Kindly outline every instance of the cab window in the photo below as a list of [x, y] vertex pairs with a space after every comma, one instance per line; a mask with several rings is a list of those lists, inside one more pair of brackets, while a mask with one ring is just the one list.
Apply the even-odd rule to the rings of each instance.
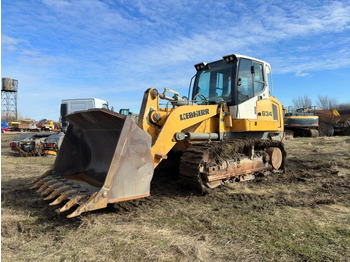
[[263, 64], [255, 62], [253, 62], [254, 68], [254, 94], [256, 95], [261, 92], [262, 92], [265, 86], [264, 78], [263, 73]]
[[210, 85], [210, 71], [203, 71], [200, 76], [199, 79], [197, 89], [197, 93], [203, 94], [207, 99], [209, 97]]
[[254, 93], [253, 88], [253, 80], [251, 67], [252, 63], [251, 60], [241, 58], [240, 61], [239, 66], [239, 70], [237, 88], [237, 94], [238, 104], [239, 104], [253, 97]]
[[196, 100], [202, 98], [198, 94], [203, 95], [210, 104], [218, 104], [222, 102], [231, 102], [232, 100], [231, 86], [232, 86], [231, 80], [232, 70], [233, 70], [232, 63], [228, 63], [221, 61], [211, 63], [205, 70], [199, 72], [197, 75], [194, 88], [193, 96]]
[[239, 104], [257, 95], [263, 91], [265, 87], [265, 84], [263, 68], [263, 64], [258, 62], [252, 61], [248, 59], [241, 58], [240, 60], [239, 67], [237, 87], [237, 100], [238, 104]]

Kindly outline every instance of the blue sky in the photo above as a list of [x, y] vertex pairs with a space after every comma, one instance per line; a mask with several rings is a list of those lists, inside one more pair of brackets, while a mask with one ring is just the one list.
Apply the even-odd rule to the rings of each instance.
[[284, 0], [280, 1], [178, 0], [155, 1], [149, 0], [2, 0], [1, 12], [2, 76], [19, 79], [18, 110], [22, 116], [37, 119], [46, 118], [58, 120], [60, 101], [67, 98], [95, 97], [107, 100], [115, 109], [128, 108], [138, 113], [144, 91], [150, 87], [156, 87], [160, 92], [165, 87], [179, 91], [186, 96], [190, 79], [195, 74], [194, 63], [219, 60], [226, 54], [236, 53], [255, 57], [270, 63], [272, 68], [275, 96], [286, 106], [291, 105], [294, 97], [307, 95], [316, 102], [318, 94], [334, 97], [341, 103], [350, 102], [350, 1], [294, 1]]

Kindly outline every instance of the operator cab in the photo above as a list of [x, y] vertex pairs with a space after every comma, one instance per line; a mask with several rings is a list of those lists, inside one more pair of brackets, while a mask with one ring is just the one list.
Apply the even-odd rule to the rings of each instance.
[[231, 103], [233, 100], [231, 89], [232, 91], [232, 80], [234, 63], [227, 63], [221, 60], [207, 64], [202, 63], [196, 65], [198, 68], [198, 65], [202, 67], [197, 73], [194, 84], [193, 95], [192, 99], [197, 101], [200, 103], [218, 104], [224, 102]]
[[233, 55], [226, 56], [221, 60], [206, 64], [207, 63], [200, 63], [195, 65], [197, 72], [193, 87], [192, 100], [196, 100], [197, 103], [212, 104], [217, 104], [225, 102], [229, 105], [239, 105], [252, 98], [260, 96], [265, 98], [269, 94], [266, 88], [268, 85], [268, 75], [270, 72], [268, 63], [248, 57], [231, 54]]

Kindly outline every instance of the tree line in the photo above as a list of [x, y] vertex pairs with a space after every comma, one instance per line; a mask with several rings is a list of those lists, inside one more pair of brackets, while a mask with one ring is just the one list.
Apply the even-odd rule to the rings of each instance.
[[[318, 95], [318, 97], [315, 103], [315, 105], [319, 108], [330, 110], [335, 110], [333, 109], [342, 110], [350, 110], [350, 103], [339, 103], [337, 99], [333, 97], [330, 97], [326, 95]], [[314, 106], [312, 100], [308, 95], [303, 95], [305, 96], [300, 96], [296, 98], [293, 98], [293, 105], [298, 108], [310, 108]]]

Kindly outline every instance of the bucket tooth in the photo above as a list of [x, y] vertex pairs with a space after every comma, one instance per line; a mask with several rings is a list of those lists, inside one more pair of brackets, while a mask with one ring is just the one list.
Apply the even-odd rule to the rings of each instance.
[[34, 184], [41, 180], [46, 181], [48, 177], [49, 179], [50, 175], [49, 177], [49, 171], [46, 172], [41, 176], [33, 180], [32, 183]]
[[89, 198], [89, 196], [87, 195], [79, 195], [75, 197], [75, 201], [76, 200], [78, 204], [81, 204], [82, 200], [87, 199], [85, 198]]
[[50, 195], [43, 199], [46, 200], [50, 200], [54, 198], [59, 195], [66, 190], [70, 189], [70, 186], [69, 185], [66, 185], [59, 187], [53, 191]]
[[51, 185], [52, 185], [56, 183], [57, 183], [57, 179], [50, 179], [47, 181], [42, 180], [44, 181], [43, 185], [35, 192], [39, 193], [43, 192], [45, 189]]
[[41, 175], [40, 177], [38, 177], [31, 182], [34, 184], [35, 184], [41, 180], [42, 180], [42, 179]]
[[42, 185], [41, 186], [36, 192], [39, 193], [43, 192], [49, 185], [45, 183]]
[[72, 189], [67, 191], [61, 192], [61, 195], [55, 200], [48, 205], [55, 205], [59, 204], [70, 197], [71, 196], [78, 193], [78, 191], [74, 189]]
[[54, 190], [50, 195], [44, 198], [44, 200], [50, 200], [54, 198], [59, 195], [60, 195], [60, 191], [58, 190]]
[[68, 210], [75, 205], [77, 205], [82, 200], [88, 196], [85, 195], [78, 195], [68, 201], [60, 210], [60, 212], [63, 212]]
[[48, 184], [52, 184], [56, 182], [57, 182], [57, 178], [55, 177], [49, 176], [42, 179], [43, 182]]
[[82, 213], [87, 211], [85, 211], [86, 207], [86, 204], [82, 204], [84, 205], [79, 206], [76, 210], [67, 216], [67, 218], [71, 218], [79, 216]]
[[36, 181], [34, 185], [29, 188], [31, 189], [39, 188], [44, 182], [43, 180], [38, 180], [40, 181]]
[[57, 179], [53, 179], [46, 182], [46, 184], [50, 186], [54, 185], [59, 182]]
[[42, 192], [40, 194], [44, 196], [44, 195], [48, 195], [50, 193], [54, 191], [54, 189], [50, 186], [48, 187]]
[[54, 189], [57, 189], [65, 185], [64, 184], [64, 183], [60, 181], [58, 181], [58, 182], [51, 185], [50, 187]]
[[77, 190], [73, 189], [67, 191], [61, 192], [61, 195], [55, 200], [48, 205], [55, 205], [59, 204], [65, 200], [69, 198], [69, 197], [79, 193]]
[[[80, 205], [76, 210], [66, 217], [69, 218], [70, 218], [78, 216], [82, 213], [97, 209], [99, 209], [100, 208], [95, 208], [94, 204], [95, 204], [98, 202], [96, 198], [96, 197], [98, 194], [98, 192], [95, 192], [89, 196], [87, 195], [81, 195], [76, 197], [79, 198], [80, 196], [80, 200], [78, 202]], [[84, 200], [84, 203], [82, 203], [83, 201], [81, 200]], [[93, 205], [90, 204], [94, 203], [93, 204]]]
[[63, 212], [68, 210], [75, 205], [76, 205], [76, 201], [74, 199], [70, 199], [60, 210], [60, 212]]
[[62, 194], [55, 200], [49, 204], [50, 206], [59, 204], [68, 198], [68, 195], [64, 193]]
[[62, 182], [52, 181], [52, 183], [48, 183], [47, 182], [48, 186], [44, 191], [39, 194], [43, 195], [47, 195], [56, 189], [60, 188], [60, 187], [64, 186], [64, 183]]
[[68, 195], [66, 196], [71, 196], [76, 195], [80, 192], [79, 191], [75, 189], [71, 189], [63, 192], [61, 193]]
[[71, 187], [68, 185], [64, 185], [62, 186], [57, 188], [56, 190], [60, 192], [61, 193], [65, 192], [65, 191], [70, 189]]
[[44, 182], [47, 182], [51, 180], [56, 179], [56, 177], [52, 176], [47, 176], [42, 179]]
[[[78, 216], [82, 213], [87, 211], [88, 207], [87, 209], [87, 204], [91, 198], [91, 196], [86, 202], [80, 205], [77, 209], [67, 216], [67, 218], [72, 218]], [[82, 201], [80, 200], [86, 199], [89, 197], [85, 195], [85, 196], [79, 195], [81, 196], [77, 196], [77, 197], [81, 197], [79, 201], [78, 200], [78, 204], [80, 202], [81, 203]], [[95, 195], [95, 194], [93, 194], [92, 196], [94, 199]]]

